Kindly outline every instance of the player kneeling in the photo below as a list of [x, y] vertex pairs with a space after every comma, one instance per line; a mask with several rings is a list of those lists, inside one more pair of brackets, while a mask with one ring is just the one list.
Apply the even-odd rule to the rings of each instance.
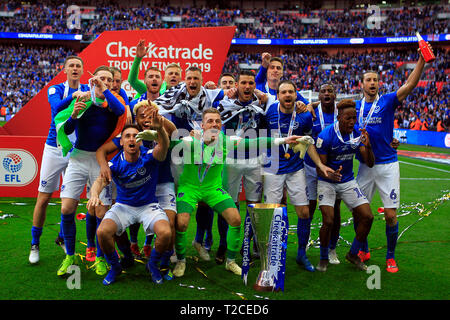
[[[153, 125], [158, 134], [158, 143], [153, 150], [145, 148], [135, 139], [139, 132], [136, 125], [126, 125], [121, 136], [121, 143], [123, 150], [114, 157], [109, 163], [113, 180], [117, 186], [117, 197], [116, 202], [106, 214], [97, 231], [97, 235], [100, 245], [111, 268], [109, 272], [103, 281], [104, 286], [114, 282], [117, 276], [121, 274], [123, 268], [133, 264], [133, 256], [130, 249], [130, 244], [127, 237], [120, 237], [129, 225], [136, 223], [142, 223], [147, 234], [156, 234], [156, 242], [151, 254], [147, 267], [153, 282], [160, 284], [163, 280], [158, 264], [167, 265], [170, 258], [166, 253], [170, 242], [171, 232], [168, 217], [157, 201], [155, 194], [156, 186], [158, 179], [159, 164], [166, 158], [169, 142], [168, 136], [163, 126], [164, 119], [154, 110]], [[91, 198], [88, 203], [88, 208], [97, 206], [101, 203], [98, 197], [101, 191], [109, 182], [100, 176], [95, 182], [91, 190]], [[115, 237], [119, 248], [124, 254], [124, 259], [119, 263], [114, 244]]]
[[320, 231], [320, 260], [317, 270], [326, 271], [328, 264], [328, 250], [331, 229], [334, 218], [334, 208], [336, 197], [341, 198], [353, 213], [354, 220], [357, 225], [356, 234], [350, 250], [345, 258], [362, 270], [366, 270], [367, 266], [358, 258], [358, 252], [370, 231], [373, 220], [373, 216], [367, 199], [360, 189], [354, 177], [353, 170], [353, 158], [358, 150], [366, 163], [371, 168], [374, 164], [374, 156], [369, 139], [369, 135], [365, 129], [355, 130], [356, 116], [355, 102], [349, 99], [344, 99], [337, 105], [338, 113], [337, 120], [334, 124], [327, 127], [320, 133], [317, 140], [316, 147], [322, 163], [341, 173], [341, 181], [333, 181], [322, 177], [318, 170], [318, 195], [319, 205], [323, 218], [323, 224]]

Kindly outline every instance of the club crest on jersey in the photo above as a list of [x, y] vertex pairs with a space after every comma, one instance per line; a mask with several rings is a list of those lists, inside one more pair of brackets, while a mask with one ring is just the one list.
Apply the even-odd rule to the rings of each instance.
[[316, 147], [319, 148], [321, 148], [323, 141], [323, 139], [319, 138], [318, 138], [316, 143]]
[[48, 91], [48, 95], [52, 95], [56, 93], [56, 89], [53, 87], [51, 87]]
[[377, 103], [377, 105], [374, 110], [374, 113], [378, 113], [380, 110], [381, 109], [379, 105]]
[[137, 173], [140, 175], [144, 175], [146, 173], [146, 169], [145, 167], [141, 167], [137, 169]]

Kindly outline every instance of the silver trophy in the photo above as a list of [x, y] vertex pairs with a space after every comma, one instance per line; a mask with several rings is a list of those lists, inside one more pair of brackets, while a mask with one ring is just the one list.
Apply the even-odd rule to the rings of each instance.
[[254, 235], [260, 255], [261, 266], [261, 270], [253, 287], [256, 291], [273, 291], [275, 288], [275, 282], [280, 268], [280, 264], [284, 264], [282, 257], [282, 248], [281, 243], [283, 239], [282, 236], [284, 228], [288, 227], [283, 219], [283, 214], [286, 214], [286, 205], [276, 204], [257, 203], [248, 205], [249, 214]]

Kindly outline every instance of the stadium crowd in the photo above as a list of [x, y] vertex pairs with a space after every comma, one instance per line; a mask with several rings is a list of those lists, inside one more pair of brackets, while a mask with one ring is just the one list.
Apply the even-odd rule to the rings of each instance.
[[[379, 72], [382, 85], [379, 92], [389, 92], [395, 90], [407, 77], [410, 70], [398, 65], [398, 61], [404, 64], [417, 61], [418, 53], [413, 50], [397, 50], [366, 52], [339, 52], [335, 55], [329, 55], [325, 52], [312, 54], [306, 51], [288, 50], [281, 55], [285, 65], [285, 79], [292, 80], [300, 91], [307, 90], [318, 92], [324, 78], [333, 82], [339, 94], [355, 95], [360, 93], [360, 69], [368, 70], [377, 69]], [[2, 64], [0, 71], [1, 86], [0, 93], [0, 105], [2, 109], [0, 116], [13, 115], [24, 105], [60, 71], [62, 67], [63, 57], [72, 54], [71, 50], [64, 47], [46, 46], [22, 46], [18, 47], [2, 45], [0, 57]], [[448, 106], [447, 94], [449, 90], [448, 74], [438, 70], [449, 70], [450, 66], [445, 51], [436, 49], [436, 59], [424, 72], [421, 78], [422, 82], [403, 103], [396, 113], [398, 128], [437, 130], [437, 124], [440, 120], [443, 125], [450, 127], [450, 110]], [[240, 64], [244, 65], [261, 64], [261, 53], [254, 53], [230, 52], [225, 63], [222, 71], [236, 74], [240, 73]], [[417, 119], [426, 124], [418, 126]], [[323, 68], [324, 65], [331, 65], [331, 68]], [[415, 126], [410, 125], [414, 122]]]
[[107, 30], [119, 30], [161, 28], [174, 28], [224, 26], [237, 25], [235, 38], [318, 38], [388, 36], [411, 36], [417, 31], [423, 34], [439, 34], [448, 33], [448, 18], [437, 19], [437, 14], [450, 12], [450, 5], [430, 5], [414, 8], [381, 9], [382, 21], [379, 28], [368, 28], [367, 23], [372, 14], [363, 9], [355, 10], [312, 10], [302, 9], [289, 11], [258, 9], [247, 10], [233, 9], [221, 9], [186, 7], [124, 7], [124, 5], [100, 4], [93, 9], [86, 9], [81, 12], [87, 15], [81, 20], [80, 29], [69, 29], [67, 25], [67, 5], [50, 3], [27, 5], [12, 2], [3, 6], [3, 11], [14, 12], [14, 16], [5, 16], [0, 18], [0, 32], [80, 33], [88, 37], [94, 37]]
[[[299, 90], [311, 90], [317, 93], [324, 79], [328, 79], [335, 85], [337, 93], [351, 95], [359, 94], [361, 90], [361, 70], [378, 70], [381, 82], [380, 93], [395, 91], [407, 77], [411, 70], [403, 66], [409, 62], [414, 63], [418, 58], [418, 51], [401, 49], [394, 50], [390, 49], [370, 52], [339, 52], [335, 55], [330, 55], [325, 52], [312, 54], [306, 51], [291, 50], [284, 52], [281, 56], [285, 62], [285, 78], [293, 81]], [[437, 130], [437, 124], [440, 120], [448, 127], [450, 123], [447, 94], [450, 89], [448, 77], [450, 67], [445, 50], [436, 50], [436, 59], [424, 72], [421, 78], [422, 82], [403, 103], [396, 115], [398, 123], [398, 128], [421, 130]], [[231, 52], [228, 56], [222, 72], [239, 73], [241, 63], [243, 67], [261, 62], [261, 54], [235, 53]], [[422, 126], [410, 126], [418, 118], [427, 125]], [[329, 69], [323, 68], [324, 65], [330, 65]]]
[[[61, 172], [65, 171], [61, 188], [61, 216], [60, 231], [55, 242], [63, 248], [66, 255], [55, 274], [66, 278], [71, 265], [76, 264], [76, 210], [85, 185], [89, 187], [86, 220], [86, 261], [95, 262], [92, 266], [104, 285], [110, 285], [142, 255], [137, 243], [137, 233], [142, 223], [147, 236], [144, 246], [148, 246], [146, 269], [152, 281], [158, 284], [185, 276], [189, 221], [196, 210], [197, 231], [192, 245], [203, 261], [210, 261], [209, 251], [212, 245], [212, 223], [215, 211], [224, 221], [218, 224], [219, 246], [216, 252], [216, 264], [224, 264], [226, 270], [245, 279], [249, 268], [251, 236], [254, 250], [258, 227], [250, 237], [250, 221], [246, 218], [243, 226], [245, 238], [241, 238], [242, 218], [239, 211], [241, 182], [244, 188], [247, 205], [263, 203], [273, 209], [274, 204], [289, 204], [283, 198], [284, 187], [297, 216], [297, 245], [296, 264], [310, 272], [326, 272], [329, 264], [340, 264], [336, 251], [341, 223], [340, 200], [353, 212], [355, 235], [345, 259], [364, 272], [369, 268], [363, 263], [370, 259], [368, 239], [374, 217], [370, 204], [377, 189], [383, 203], [386, 228], [386, 272], [398, 273], [395, 252], [399, 231], [396, 211], [400, 206], [400, 170], [397, 154], [398, 141], [393, 138], [394, 113], [417, 86], [425, 69], [426, 59], [421, 50], [411, 72], [401, 81], [392, 75], [384, 80], [379, 75], [387, 72], [383, 65], [379, 69], [364, 60], [353, 75], [360, 74], [361, 99], [344, 99], [338, 102], [331, 75], [321, 77], [318, 102], [311, 104], [299, 93], [293, 80], [283, 80], [286, 58], [273, 56], [267, 52], [261, 53], [261, 67], [256, 75], [250, 70], [239, 70], [238, 75], [222, 74], [217, 88], [203, 87], [202, 69], [192, 66], [183, 71], [177, 63], [168, 64], [163, 72], [153, 66], [145, 70], [143, 81], [138, 79], [140, 66], [149, 49], [142, 38], [134, 49], [136, 54], [127, 79], [138, 95], [130, 102], [121, 86], [121, 71], [104, 65], [98, 66], [92, 74], [88, 85], [80, 83], [85, 61], [77, 56], [67, 56], [63, 63], [67, 81], [51, 86], [47, 91], [52, 119], [42, 158], [38, 195], [33, 216], [29, 262], [34, 265], [40, 261], [40, 243], [49, 199], [59, 186]], [[320, 233], [320, 260], [315, 268], [309, 260], [306, 252], [310, 236], [311, 220], [318, 205], [323, 218]], [[278, 290], [284, 269], [274, 276], [261, 273], [255, 288]], [[270, 231], [284, 234], [283, 239], [271, 240], [271, 251], [282, 253], [287, 244], [287, 211], [281, 217], [285, 228]], [[425, 107], [440, 116], [441, 109], [429, 107], [434, 101], [427, 101]], [[357, 177], [353, 171], [354, 155], [360, 161]], [[242, 269], [235, 260], [240, 251], [243, 258]], [[393, 84], [380, 89], [383, 80]], [[181, 163], [174, 162], [183, 150]], [[108, 160], [108, 155], [116, 151], [116, 155]], [[116, 244], [123, 256], [117, 255]], [[153, 234], [157, 238], [151, 248]], [[407, 115], [408, 103], [402, 112]], [[75, 142], [69, 138], [75, 132]], [[319, 54], [314, 61], [323, 59]], [[172, 272], [169, 263], [175, 264]]]
[[64, 47], [54, 46], [23, 45], [19, 46], [4, 45], [0, 45], [0, 59], [1, 63], [0, 72], [0, 116], [4, 117], [11, 116], [16, 113], [47, 84], [61, 70], [64, 57], [74, 52]]

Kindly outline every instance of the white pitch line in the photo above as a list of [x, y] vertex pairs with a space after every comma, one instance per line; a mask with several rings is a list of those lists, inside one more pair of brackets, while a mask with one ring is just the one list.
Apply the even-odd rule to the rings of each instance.
[[442, 181], [446, 181], [450, 180], [450, 178], [400, 178], [400, 180], [418, 180], [422, 181], [431, 180], [437, 181], [441, 180]]
[[450, 171], [438, 168], [431, 167], [423, 165], [412, 163], [407, 162], [403, 161], [399, 161], [399, 163], [403, 163], [411, 165], [425, 168], [439, 171], [443, 172], [450, 173]]

